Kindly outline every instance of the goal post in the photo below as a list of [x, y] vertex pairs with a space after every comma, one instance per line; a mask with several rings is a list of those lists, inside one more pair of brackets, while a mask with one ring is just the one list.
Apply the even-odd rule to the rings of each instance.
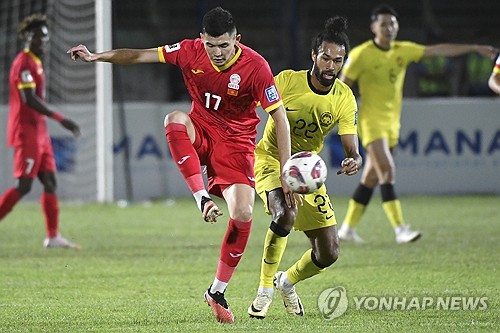
[[[104, 63], [96, 63], [96, 117], [97, 171], [97, 201], [103, 203], [112, 202], [114, 198], [113, 173], [113, 102], [112, 65]], [[112, 5], [110, 0], [95, 0], [96, 26], [96, 52], [100, 52], [112, 49]]]

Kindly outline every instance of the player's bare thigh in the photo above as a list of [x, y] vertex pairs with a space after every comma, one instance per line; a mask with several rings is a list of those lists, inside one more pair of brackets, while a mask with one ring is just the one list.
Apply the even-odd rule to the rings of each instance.
[[252, 214], [254, 206], [255, 197], [255, 193], [254, 189], [250, 186], [246, 184], [232, 184], [223, 191], [223, 196], [227, 204], [230, 218], [240, 221], [245, 222], [249, 222], [252, 218]]
[[179, 110], [175, 110], [168, 114], [166, 116], [164, 120], [164, 127], [165, 127], [169, 124], [175, 123], [180, 124], [182, 124], [186, 126], [187, 132], [190, 139], [191, 143], [194, 143], [196, 138], [196, 132], [193, 124], [190, 117], [185, 113]]
[[394, 183], [395, 179], [395, 166], [391, 151], [388, 144], [388, 140], [384, 138], [376, 140], [370, 143], [367, 148], [371, 166], [376, 172], [377, 177], [380, 184]]

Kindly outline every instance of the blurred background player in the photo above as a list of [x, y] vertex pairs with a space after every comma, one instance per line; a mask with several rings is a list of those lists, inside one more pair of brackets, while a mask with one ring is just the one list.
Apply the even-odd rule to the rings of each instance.
[[42, 209], [45, 216], [47, 237], [44, 242], [45, 248], [78, 248], [79, 246], [70, 242], [59, 235], [59, 212], [55, 174], [56, 168], [53, 151], [46, 124], [46, 116], [58, 121], [65, 128], [73, 133], [75, 137], [79, 135], [79, 127], [71, 120], [52, 110], [45, 101], [45, 78], [42, 61], [49, 38], [48, 26], [46, 16], [39, 14], [33, 14], [22, 21], [18, 28], [19, 37], [23, 40], [24, 50], [19, 53], [11, 66], [9, 83], [10, 89], [8, 129], [8, 144], [14, 148], [14, 177], [18, 179], [18, 187], [7, 190], [0, 199], [0, 221], [6, 216], [23, 196], [30, 192], [34, 178], [38, 177], [43, 186], [43, 192], [41, 198]]
[[[265, 239], [259, 286], [257, 296], [248, 309], [249, 316], [263, 319], [267, 314], [273, 295], [273, 283], [282, 296], [286, 310], [289, 314], [301, 316], [305, 314], [294, 284], [318, 274], [335, 262], [338, 257], [338, 239], [334, 211], [324, 184], [318, 191], [297, 198], [303, 204], [296, 207], [289, 207], [280, 181], [281, 177], [275, 128], [275, 123], [269, 118], [262, 140], [257, 144], [255, 169], [256, 173], [256, 190], [264, 202], [267, 213], [273, 217]], [[337, 78], [349, 51], [349, 42], [346, 33], [347, 22], [345, 18], [337, 17], [326, 21], [324, 30], [315, 37], [311, 49], [312, 69], [299, 71], [287, 70], [281, 72], [275, 78], [278, 89], [282, 96], [291, 130], [292, 153], [307, 151], [318, 153], [322, 150], [325, 138], [338, 123], [338, 130], [346, 157], [342, 162], [342, 168], [338, 174], [355, 175], [361, 166], [361, 157], [358, 150], [358, 141], [356, 121], [357, 109], [356, 101], [351, 89]], [[277, 272], [291, 228], [303, 231], [310, 241], [312, 248], [306, 251], [300, 259], [285, 272]]]
[[359, 88], [361, 103], [359, 114], [359, 133], [363, 146], [367, 152], [367, 157], [360, 183], [352, 196], [344, 222], [339, 230], [339, 239], [360, 242], [364, 241], [357, 234], [354, 229], [360, 220], [371, 198], [375, 187], [380, 185], [383, 208], [395, 232], [397, 243], [406, 243], [417, 240], [421, 236], [420, 232], [411, 230], [405, 223], [400, 203], [395, 193], [395, 166], [392, 153], [398, 143], [403, 85], [407, 67], [410, 63], [419, 61], [424, 57], [447, 56], [456, 56], [471, 52], [477, 52], [484, 56], [493, 57], [495, 51], [494, 47], [483, 45], [439, 44], [431, 46], [426, 46], [407, 41], [395, 41], [399, 28], [398, 15], [392, 7], [384, 4], [377, 6], [371, 13], [371, 30], [375, 38], [353, 48], [340, 79], [352, 87], [357, 81]]
[[495, 93], [500, 95], [500, 53], [497, 57], [496, 62], [490, 77], [488, 81], [488, 85]]
[[[194, 40], [187, 39], [175, 44], [141, 50], [122, 49], [93, 54], [82, 44], [68, 50], [74, 60], [79, 58], [87, 62], [101, 61], [119, 64], [152, 63], [156, 62], [169, 63], [179, 66], [182, 70], [185, 82], [193, 102], [191, 112], [173, 111], [165, 117], [165, 129], [171, 153], [195, 199], [205, 221], [216, 222], [221, 213], [215, 203], [211, 200], [203, 182], [200, 165], [206, 165], [210, 193], [226, 199], [230, 218], [226, 234], [222, 243], [216, 277], [204, 296], [219, 322], [233, 323], [234, 317], [225, 299], [224, 292], [245, 249], [250, 232], [255, 195], [254, 162], [254, 150], [259, 119], [255, 109], [258, 102], [271, 115], [276, 126], [277, 146], [279, 153], [279, 166], [283, 166], [290, 155], [290, 140], [289, 127], [279, 93], [276, 89], [274, 79], [267, 61], [253, 50], [239, 43], [241, 37], [237, 32], [232, 16], [228, 11], [218, 7], [206, 13], [203, 19], [203, 28], [199, 38]], [[287, 204], [294, 205], [292, 193], [286, 190]]]

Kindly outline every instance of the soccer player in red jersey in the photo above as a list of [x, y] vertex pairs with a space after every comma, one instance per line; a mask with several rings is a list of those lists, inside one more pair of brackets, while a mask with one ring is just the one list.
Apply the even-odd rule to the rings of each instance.
[[[229, 225], [221, 247], [220, 258], [215, 279], [204, 295], [206, 302], [211, 306], [218, 322], [234, 323], [234, 317], [225, 300], [224, 292], [245, 249], [250, 231], [255, 194], [254, 155], [258, 118], [255, 109], [258, 103], [270, 114], [276, 124], [276, 132], [281, 168], [290, 155], [290, 140], [289, 125], [269, 66], [265, 59], [253, 50], [241, 43], [231, 14], [218, 6], [206, 13], [203, 19], [203, 28], [199, 38], [184, 40], [178, 43], [144, 50], [120, 49], [99, 53], [91, 53], [83, 44], [72, 48], [68, 52], [74, 60], [80, 59], [86, 62], [102, 61], [118, 64], [152, 63], [157, 62], [174, 64], [180, 67], [192, 101], [192, 106], [189, 114], [176, 110], [167, 115], [164, 123], [167, 137], [172, 155], [195, 199], [205, 221], [214, 223], [221, 214], [220, 210], [210, 198], [209, 192], [226, 200], [229, 213]], [[295, 202], [291, 191], [283, 184], [287, 205], [294, 206]], [[203, 183], [200, 165], [207, 165], [208, 192]]]
[[18, 33], [24, 44], [24, 50], [19, 53], [12, 64], [9, 81], [10, 87], [8, 130], [8, 144], [14, 148], [14, 177], [18, 179], [18, 187], [7, 190], [0, 199], [0, 221], [6, 216], [23, 196], [30, 192], [34, 178], [38, 177], [42, 184], [44, 189], [41, 199], [42, 208], [45, 216], [47, 237], [44, 242], [45, 248], [78, 248], [79, 246], [70, 242], [59, 235], [58, 229], [59, 223], [59, 213], [55, 174], [56, 168], [52, 147], [46, 124], [46, 117], [50, 117], [58, 121], [65, 128], [72, 132], [75, 136], [79, 136], [79, 127], [71, 120], [52, 110], [45, 102], [45, 79], [42, 61], [45, 49], [49, 38], [47, 21], [45, 15], [35, 14], [23, 19], [18, 28]]

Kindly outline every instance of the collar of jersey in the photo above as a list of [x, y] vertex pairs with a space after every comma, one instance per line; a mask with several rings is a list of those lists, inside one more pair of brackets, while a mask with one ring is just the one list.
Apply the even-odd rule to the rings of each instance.
[[39, 57], [37, 56], [32, 52], [28, 49], [24, 49], [24, 53], [26, 53], [33, 58], [33, 59], [37, 64], [41, 65], [42, 63]]
[[332, 89], [335, 85], [336, 79], [330, 88], [330, 89], [326, 91], [319, 90], [314, 87], [311, 81], [311, 74], [309, 70], [307, 72], [307, 80], [309, 88], [315, 93], [321, 95], [328, 95], [332, 90]]
[[230, 67], [237, 61], [240, 56], [242, 52], [242, 50], [239, 46], [235, 45], [236, 49], [237, 47], [237, 51], [236, 53], [231, 60], [224, 65], [219, 67], [220, 66], [217, 66], [211, 62], [212, 65], [215, 70], [219, 72], [223, 71]]
[[391, 42], [390, 47], [389, 49], [385, 49], [381, 47], [376, 43], [374, 39], [372, 39], [373, 45], [378, 49], [381, 51], [386, 52], [390, 51], [393, 48], [394, 42]]

